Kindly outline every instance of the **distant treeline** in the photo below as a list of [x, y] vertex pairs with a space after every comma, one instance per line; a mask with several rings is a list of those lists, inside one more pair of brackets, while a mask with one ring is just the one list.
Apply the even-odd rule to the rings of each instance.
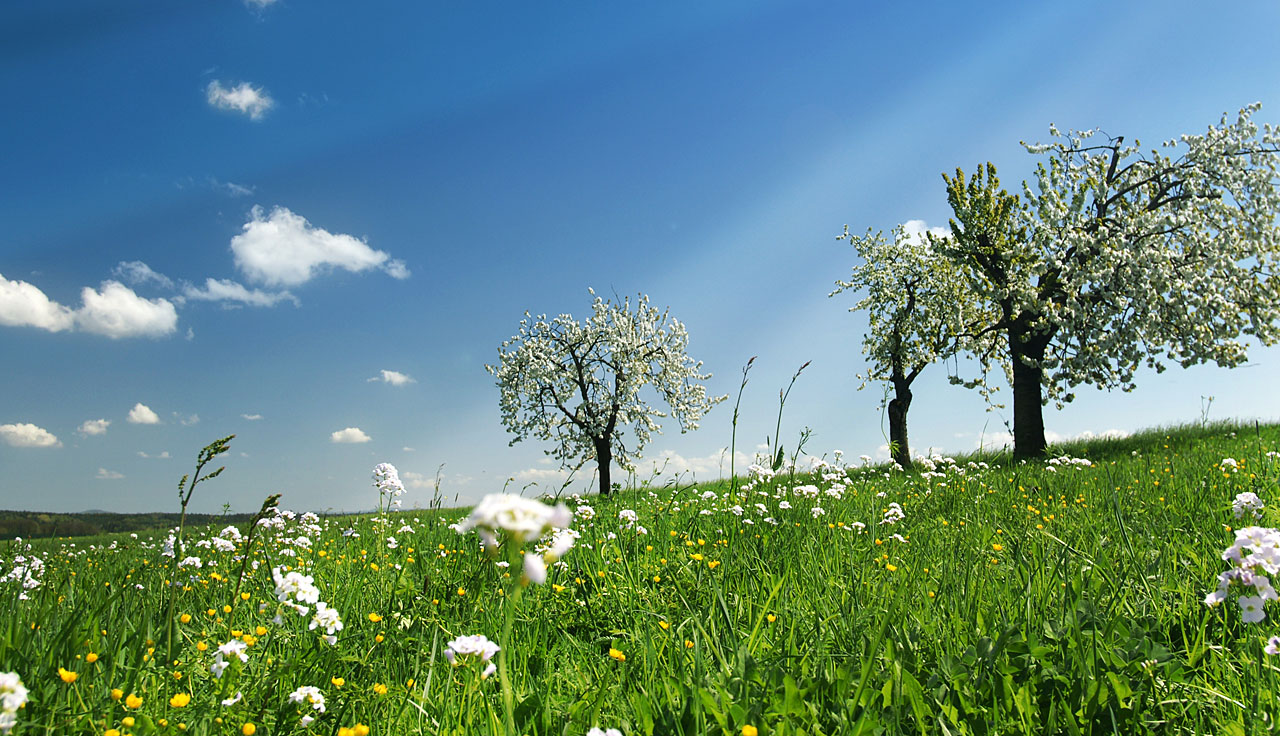
[[[0, 510], [0, 540], [11, 540], [16, 537], [27, 539], [58, 537], [75, 537], [114, 533], [143, 532], [153, 532], [178, 526], [179, 514], [158, 512], [127, 514], [93, 511], [78, 513], [54, 513]], [[191, 527], [220, 523], [241, 525], [252, 520], [253, 514], [187, 514], [187, 526]]]

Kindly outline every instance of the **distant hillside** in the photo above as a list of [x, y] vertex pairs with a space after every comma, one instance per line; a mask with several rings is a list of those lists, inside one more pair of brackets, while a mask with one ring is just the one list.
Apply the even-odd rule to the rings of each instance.
[[[121, 514], [95, 510], [79, 513], [55, 513], [0, 510], [0, 540], [10, 540], [16, 537], [27, 539], [90, 536], [109, 533], [151, 532], [177, 526], [180, 514], [153, 512], [149, 513]], [[253, 514], [187, 514], [187, 526], [197, 526], [216, 523], [241, 524], [252, 520]]]

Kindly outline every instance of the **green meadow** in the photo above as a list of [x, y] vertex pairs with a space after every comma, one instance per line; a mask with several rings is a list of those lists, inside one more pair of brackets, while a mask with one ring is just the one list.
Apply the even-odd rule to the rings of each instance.
[[[911, 471], [839, 456], [704, 484], [680, 477], [600, 496], [547, 498], [572, 514], [573, 546], [559, 558], [544, 555], [545, 581], [523, 554], [541, 555], [546, 540], [504, 538], [482, 550], [479, 534], [453, 529], [468, 509], [428, 509], [324, 519], [265, 506], [258, 524], [188, 526], [180, 549], [166, 555], [166, 533], [0, 543], [0, 673], [16, 672], [28, 692], [11, 734], [307, 734], [331, 736], [426, 734], [682, 734], [1253, 734], [1275, 728], [1279, 658], [1263, 652], [1280, 607], [1269, 600], [1262, 621], [1249, 621], [1234, 592], [1220, 605], [1207, 605], [1238, 527], [1276, 527], [1280, 426], [1217, 423], [1053, 446], [1045, 459], [1025, 462], [997, 454], [931, 459]], [[1232, 501], [1248, 491], [1267, 505], [1238, 517]], [[471, 654], [463, 637], [483, 636], [499, 650]], [[215, 481], [194, 492], [217, 496]], [[368, 507], [381, 501], [371, 485]]]

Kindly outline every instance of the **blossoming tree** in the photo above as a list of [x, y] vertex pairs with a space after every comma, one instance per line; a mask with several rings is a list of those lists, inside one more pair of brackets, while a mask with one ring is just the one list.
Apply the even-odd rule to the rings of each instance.
[[711, 375], [699, 373], [702, 364], [686, 355], [688, 336], [684, 325], [649, 305], [648, 296], [640, 295], [633, 307], [628, 297], [619, 305], [595, 296], [590, 317], [582, 323], [565, 313], [550, 320], [544, 315], [533, 318], [526, 312], [517, 335], [501, 344], [499, 365], [486, 365], [486, 370], [497, 379], [503, 425], [515, 436], [510, 445], [532, 436], [555, 444], [546, 453], [566, 465], [597, 460], [600, 494], [609, 493], [611, 462], [627, 469], [660, 426], [657, 420], [668, 415], [648, 404], [641, 396], [642, 389], [649, 385], [679, 423], [682, 433], [697, 428], [699, 420], [712, 406], [728, 397], [709, 397], [702, 383]]
[[1026, 146], [1028, 152], [1046, 157], [1037, 167], [1033, 184], [1024, 182], [1022, 202], [1002, 189], [990, 163], [967, 180], [962, 170], [945, 179], [953, 213], [950, 257], [978, 276], [970, 286], [991, 308], [992, 318], [974, 333], [970, 348], [988, 370], [999, 363], [1013, 389], [1015, 454], [1024, 457], [1042, 454], [1045, 444], [1042, 405], [1072, 401], [1070, 388], [1082, 384], [1133, 390], [1135, 370], [1143, 364], [1162, 372], [1166, 360], [1185, 367], [1209, 361], [1230, 368], [1246, 361], [1246, 337], [1271, 345], [1280, 335], [1280, 280], [1273, 276], [1280, 265], [1280, 189], [1280, 132], [1269, 124], [1261, 129], [1251, 119], [1257, 104], [1199, 135], [1184, 135], [1148, 152], [1092, 131], [1062, 134], [1051, 127], [1055, 142]]
[[854, 267], [850, 279], [838, 281], [831, 297], [848, 290], [862, 293], [862, 298], [849, 311], [867, 311], [868, 331], [863, 338], [863, 351], [869, 362], [860, 390], [869, 381], [888, 381], [894, 392], [888, 403], [891, 454], [895, 462], [904, 469], [911, 467], [906, 418], [913, 398], [911, 386], [924, 368], [955, 353], [966, 330], [979, 319], [980, 302], [968, 288], [968, 279], [961, 273], [963, 266], [938, 253], [938, 246], [947, 238], [934, 233], [909, 231], [903, 224], [893, 229], [891, 242], [881, 232], [852, 236], [847, 227], [838, 239], [850, 241], [862, 262]]

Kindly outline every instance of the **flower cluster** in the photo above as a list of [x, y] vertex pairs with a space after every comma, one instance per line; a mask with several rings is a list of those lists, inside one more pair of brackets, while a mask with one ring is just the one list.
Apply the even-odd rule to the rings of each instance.
[[43, 560], [35, 556], [17, 555], [14, 559], [14, 567], [4, 577], [0, 579], [0, 583], [15, 581], [19, 582], [23, 590], [19, 595], [19, 600], [27, 600], [28, 596], [25, 591], [31, 590], [40, 586], [45, 566]]
[[28, 698], [28, 692], [17, 672], [8, 672], [0, 674], [0, 733], [7, 733], [16, 725], [17, 719], [16, 715], [18, 710], [25, 706]]
[[481, 674], [481, 679], [486, 679], [496, 671], [496, 665], [490, 661], [495, 654], [500, 651], [500, 647], [483, 635], [460, 636], [447, 643], [444, 653], [445, 658], [454, 666], [461, 666], [475, 660], [488, 664]]
[[891, 502], [888, 507], [883, 513], [883, 517], [880, 523], [885, 524], [893, 525], [905, 518], [905, 513], [899, 504], [895, 502]]
[[392, 465], [388, 463], [381, 463], [374, 467], [373, 473], [374, 487], [378, 489], [381, 497], [386, 499], [391, 507], [399, 507], [402, 502], [398, 499], [406, 492], [398, 474], [398, 470]]
[[1217, 589], [1205, 597], [1205, 603], [1212, 607], [1224, 601], [1233, 585], [1239, 585], [1250, 593], [1236, 598], [1242, 612], [1242, 619], [1249, 624], [1265, 620], [1264, 604], [1269, 600], [1277, 600], [1277, 593], [1267, 576], [1280, 573], [1280, 530], [1260, 527], [1248, 527], [1236, 531], [1235, 542], [1222, 553], [1222, 559], [1232, 563], [1233, 567], [1219, 574]]
[[231, 662], [227, 658], [237, 658], [243, 663], [248, 663], [248, 657], [246, 650], [248, 645], [240, 639], [232, 639], [219, 647], [213, 664], [210, 669], [216, 678], [221, 678], [223, 674]]
[[1242, 492], [1236, 496], [1233, 502], [1233, 511], [1235, 518], [1239, 519], [1243, 517], [1247, 514], [1251, 514], [1254, 519], [1261, 518], [1264, 505], [1262, 500], [1254, 492]]
[[[313, 686], [301, 686], [289, 695], [289, 700], [304, 707], [310, 706], [314, 712], [322, 713], [326, 712], [326, 704], [324, 695], [319, 689]], [[304, 714], [300, 720], [300, 725], [305, 728], [316, 719], [312, 714]]]
[[[275, 595], [282, 608], [288, 608], [303, 617], [312, 609], [307, 604], [314, 604], [315, 611], [309, 624], [309, 630], [324, 628], [326, 633], [322, 637], [329, 645], [335, 645], [337, 641], [336, 632], [344, 629], [339, 613], [323, 601], [319, 600], [320, 593], [314, 584], [312, 576], [304, 575], [294, 570], [284, 575], [279, 567], [272, 569], [272, 574], [276, 585]], [[283, 624], [283, 616], [278, 610], [274, 620], [277, 625]]]

